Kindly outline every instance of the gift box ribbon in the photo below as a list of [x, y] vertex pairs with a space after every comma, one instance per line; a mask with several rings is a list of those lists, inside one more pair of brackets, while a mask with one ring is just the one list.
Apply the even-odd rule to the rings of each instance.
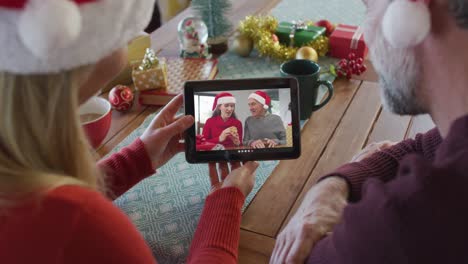
[[351, 49], [356, 50], [358, 49], [359, 41], [362, 37], [363, 35], [363, 31], [361, 27], [359, 27], [356, 29], [339, 26], [335, 29], [335, 30], [353, 33], [354, 31], [354, 34], [351, 41], [351, 46], [350, 44]]
[[290, 42], [289, 46], [292, 47], [294, 46], [294, 41], [295, 35], [297, 31], [308, 30], [308, 25], [303, 21], [292, 21], [291, 24], [291, 26], [279, 25], [280, 28], [290, 28], [291, 30], [289, 35], [290, 41]]

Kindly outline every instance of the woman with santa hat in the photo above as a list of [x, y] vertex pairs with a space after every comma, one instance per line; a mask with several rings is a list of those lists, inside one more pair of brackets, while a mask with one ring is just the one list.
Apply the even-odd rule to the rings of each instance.
[[[155, 0], [0, 0], [0, 235], [0, 262], [8, 263], [156, 263], [153, 253], [128, 216], [113, 204], [112, 199], [119, 196], [144, 179], [152, 175], [177, 153], [184, 150], [179, 136], [195, 122], [192, 116], [174, 117], [184, 101], [180, 94], [160, 111], [143, 134], [131, 144], [96, 164], [92, 149], [84, 133], [79, 116], [79, 105], [85, 102], [116, 76], [127, 65], [126, 45], [143, 30], [150, 20]], [[238, 163], [232, 163], [232, 174], [226, 167], [218, 178], [213, 166], [209, 167], [214, 191], [207, 197], [191, 247], [187, 263], [233, 263], [237, 261], [242, 204], [252, 189], [257, 163], [247, 162], [242, 166]]]
[[271, 108], [271, 99], [267, 93], [263, 91], [257, 91], [249, 95], [248, 100], [248, 104], [251, 116], [247, 118], [245, 122], [244, 141], [244, 145], [254, 148], [270, 148], [286, 144], [286, 131], [281, 118], [277, 115], [272, 114], [267, 111]]
[[242, 123], [237, 118], [235, 112], [236, 98], [230, 93], [226, 92], [222, 92], [217, 94], [214, 101], [212, 109], [213, 113], [212, 117], [207, 120], [203, 128], [203, 132], [202, 133], [207, 142], [221, 144], [225, 147], [237, 147], [241, 145], [242, 141]]

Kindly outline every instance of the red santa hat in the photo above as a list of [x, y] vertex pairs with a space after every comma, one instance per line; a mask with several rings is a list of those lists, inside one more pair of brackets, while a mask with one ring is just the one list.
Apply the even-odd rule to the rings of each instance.
[[149, 22], [154, 6], [155, 0], [139, 0], [135, 1], [123, 0], [0, 0], [0, 66], [0, 71], [4, 71], [21, 74], [31, 74], [56, 72], [94, 63], [120, 48], [125, 47], [130, 40], [139, 35]]
[[217, 94], [214, 101], [212, 109], [212, 111], [214, 111], [218, 105], [230, 103], [236, 103], [236, 100], [231, 93], [226, 92], [222, 92], [222, 93]]
[[394, 0], [389, 5], [383, 17], [382, 26], [384, 36], [391, 45], [396, 48], [404, 48], [416, 46], [422, 42], [426, 38], [430, 31], [431, 27], [431, 17], [429, 8], [430, 0]]
[[249, 95], [248, 99], [254, 99], [258, 101], [258, 102], [262, 104], [264, 109], [268, 109], [271, 103], [271, 99], [266, 92], [262, 91], [257, 91]]

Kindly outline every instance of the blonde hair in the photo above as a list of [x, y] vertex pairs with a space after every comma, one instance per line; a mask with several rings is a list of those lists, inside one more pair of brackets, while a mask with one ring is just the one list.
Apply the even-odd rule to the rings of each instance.
[[92, 68], [88, 66], [77, 69], [56, 74], [40, 75], [17, 75], [4, 72], [0, 74], [0, 208], [16, 203], [18, 196], [22, 196], [45, 191], [62, 185], [71, 184], [81, 185], [98, 190], [103, 186], [100, 174], [97, 169], [91, 150], [80, 124], [78, 113], [78, 100], [80, 81]]

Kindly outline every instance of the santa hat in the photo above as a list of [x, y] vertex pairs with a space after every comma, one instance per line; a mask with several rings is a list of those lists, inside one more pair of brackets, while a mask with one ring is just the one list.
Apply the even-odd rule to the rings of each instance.
[[426, 38], [430, 31], [431, 27], [431, 19], [429, 7], [430, 0], [394, 0], [389, 5], [384, 15], [382, 24], [384, 36], [391, 45], [396, 48], [404, 48], [416, 46], [422, 42]]
[[230, 103], [236, 103], [236, 100], [231, 93], [226, 92], [222, 92], [222, 93], [217, 94], [214, 101], [212, 109], [212, 111], [214, 111], [218, 105]]
[[128, 42], [141, 33], [148, 24], [152, 14], [155, 0], [139, 0], [135, 1], [123, 0], [0, 0], [0, 71], [4, 71], [22, 74], [35, 74], [57, 72], [95, 63], [118, 49], [126, 46]]
[[271, 104], [271, 99], [266, 92], [261, 91], [257, 91], [249, 95], [248, 99], [254, 99], [258, 101], [258, 102], [262, 104], [264, 109], [268, 109], [270, 104]]

